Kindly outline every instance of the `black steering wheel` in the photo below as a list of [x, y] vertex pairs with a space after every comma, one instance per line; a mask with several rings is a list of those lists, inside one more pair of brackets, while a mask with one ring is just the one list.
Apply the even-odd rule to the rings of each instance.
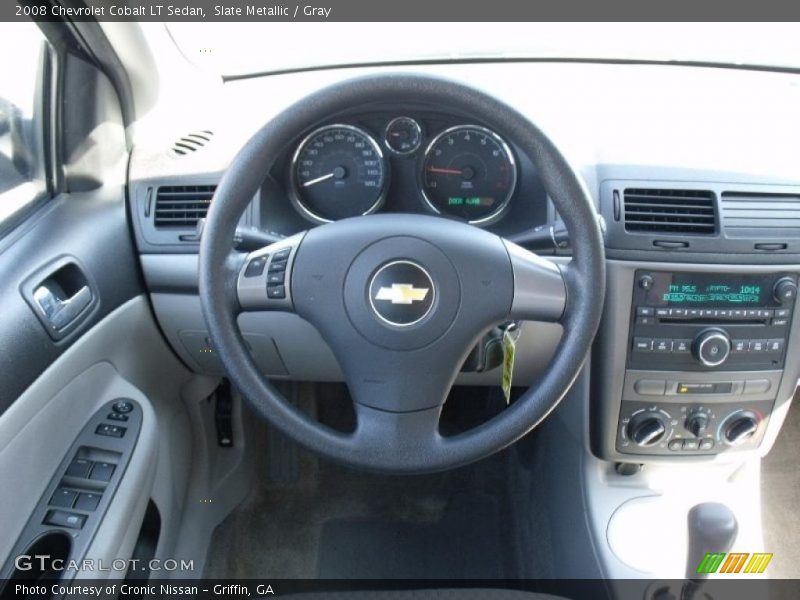
[[[600, 321], [605, 287], [604, 245], [592, 201], [577, 176], [546, 135], [515, 110], [480, 91], [443, 79], [405, 75], [381, 75], [345, 81], [306, 97], [276, 116], [256, 133], [234, 159], [215, 192], [202, 237], [199, 264], [200, 297], [211, 340], [233, 383], [261, 416], [291, 438], [322, 455], [353, 465], [382, 472], [417, 473], [453, 468], [490, 455], [519, 439], [545, 418], [567, 392], [584, 363]], [[475, 226], [434, 216], [391, 214], [362, 216], [319, 226], [245, 256], [233, 250], [234, 233], [240, 217], [277, 157], [299, 134], [322, 121], [358, 105], [404, 102], [449, 108], [492, 125], [530, 156], [569, 233], [573, 252], [571, 263], [563, 268]], [[317, 422], [290, 405], [258, 370], [237, 326], [237, 315], [246, 310], [292, 311], [315, 326], [338, 359], [354, 403], [358, 423], [353, 433], [340, 433]], [[507, 320], [559, 321], [565, 330], [551, 362], [536, 384], [506, 410], [480, 426], [455, 436], [440, 436], [438, 419], [447, 395], [469, 351], [490, 328]]]

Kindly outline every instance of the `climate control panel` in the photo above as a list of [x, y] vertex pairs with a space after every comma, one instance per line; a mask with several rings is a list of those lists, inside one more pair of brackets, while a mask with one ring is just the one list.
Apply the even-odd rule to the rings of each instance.
[[621, 408], [616, 447], [619, 452], [629, 454], [670, 456], [716, 454], [729, 451], [753, 449], [760, 445], [772, 405], [772, 401], [761, 401], [737, 403], [663, 403], [655, 404], [631, 401], [623, 401]]

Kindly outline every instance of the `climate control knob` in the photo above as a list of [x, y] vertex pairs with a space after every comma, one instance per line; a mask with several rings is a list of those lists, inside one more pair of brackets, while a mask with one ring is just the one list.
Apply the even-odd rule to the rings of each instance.
[[662, 415], [658, 413], [648, 411], [633, 416], [627, 427], [627, 433], [629, 438], [636, 444], [641, 447], [647, 447], [655, 445], [663, 440], [667, 432], [667, 427]]
[[709, 423], [709, 418], [707, 414], [703, 412], [695, 412], [690, 414], [685, 424], [686, 429], [692, 433], [692, 435], [699, 438], [704, 436]]
[[759, 420], [755, 414], [748, 412], [742, 412], [733, 416], [725, 426], [723, 435], [725, 442], [732, 446], [738, 446], [748, 441], [754, 437], [757, 432], [759, 424]]
[[695, 338], [693, 346], [693, 356], [703, 365], [709, 367], [715, 367], [721, 365], [728, 357], [730, 353], [731, 347], [730, 339], [724, 331], [717, 329], [707, 329], [702, 332]]

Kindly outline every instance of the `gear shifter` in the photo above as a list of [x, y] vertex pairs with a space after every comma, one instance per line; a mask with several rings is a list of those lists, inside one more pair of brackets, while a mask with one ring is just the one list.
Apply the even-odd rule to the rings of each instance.
[[738, 524], [734, 514], [729, 507], [723, 504], [709, 502], [693, 506], [688, 514], [688, 552], [686, 570], [686, 580], [681, 593], [681, 600], [691, 600], [704, 597], [699, 593], [703, 585], [702, 580], [708, 577], [708, 573], [698, 573], [697, 568], [707, 553], [727, 553], [735, 541], [738, 531]]

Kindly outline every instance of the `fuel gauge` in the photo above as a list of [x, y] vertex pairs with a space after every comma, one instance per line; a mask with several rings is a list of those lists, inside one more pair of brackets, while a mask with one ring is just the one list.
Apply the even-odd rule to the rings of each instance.
[[417, 151], [421, 145], [422, 139], [422, 129], [418, 122], [411, 118], [402, 116], [394, 119], [387, 125], [385, 132], [385, 144], [390, 150], [399, 155], [408, 155]]

